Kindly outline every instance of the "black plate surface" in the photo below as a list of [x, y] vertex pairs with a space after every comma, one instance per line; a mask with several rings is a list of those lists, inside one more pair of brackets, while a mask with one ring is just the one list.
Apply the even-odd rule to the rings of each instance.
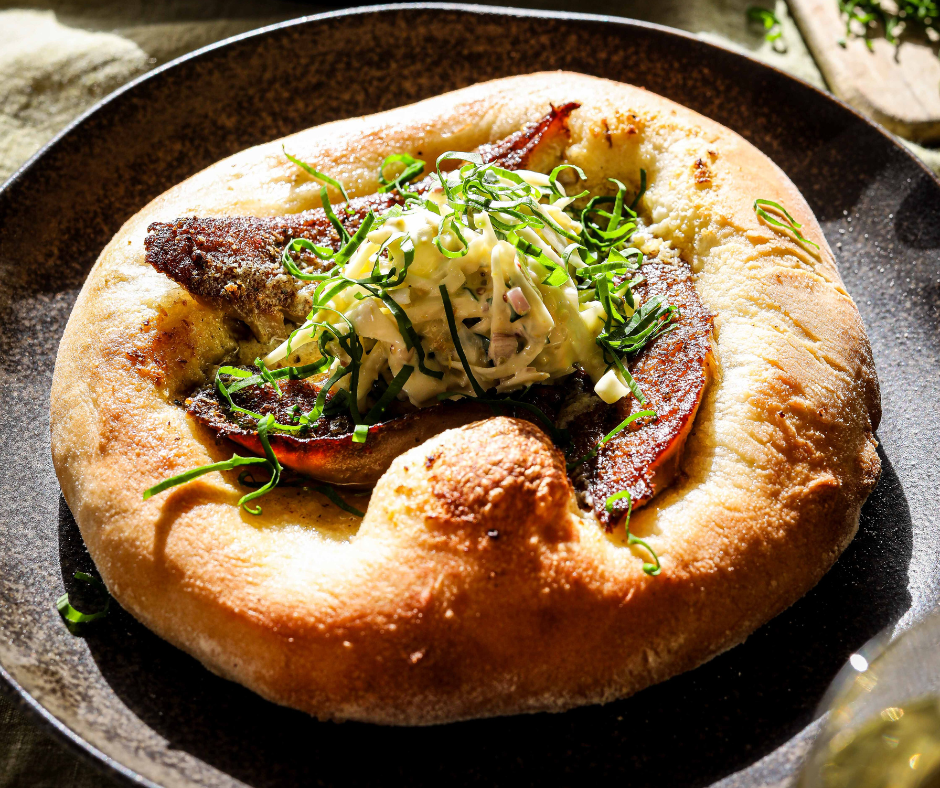
[[[112, 772], [144, 784], [217, 786], [573, 784], [582, 780], [634, 786], [774, 786], [791, 777], [811, 737], [814, 712], [826, 686], [852, 651], [885, 627], [906, 628], [940, 600], [940, 539], [937, 510], [940, 391], [940, 184], [907, 152], [853, 112], [805, 84], [750, 59], [666, 29], [606, 18], [461, 7], [397, 6], [319, 16], [242, 37], [168, 65], [107, 100], [37, 156], [0, 193], [0, 652], [0, 675], [45, 722]], [[836, 251], [844, 277], [870, 332], [882, 385], [885, 415], [879, 434], [884, 472], [863, 513], [859, 535], [836, 566], [809, 595], [738, 647], [697, 670], [624, 701], [555, 715], [533, 715], [415, 730], [324, 724], [269, 703], [208, 673], [198, 663], [162, 642], [120, 610], [82, 639], [69, 635], [52, 606], [75, 570], [92, 567], [52, 471], [48, 445], [48, 392], [58, 340], [83, 279], [102, 247], [130, 215], [173, 184], [229, 153], [321, 122], [386, 109], [485, 79], [557, 67], [637, 83], [698, 110], [741, 133], [776, 161], [806, 195]]]

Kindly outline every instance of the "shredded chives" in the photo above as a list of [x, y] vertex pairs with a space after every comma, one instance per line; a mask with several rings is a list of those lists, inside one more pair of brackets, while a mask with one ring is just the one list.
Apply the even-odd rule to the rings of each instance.
[[641, 168], [640, 171], [640, 184], [639, 189], [630, 206], [630, 210], [635, 212], [637, 206], [647, 190], [647, 175], [646, 170]]
[[627, 508], [624, 518], [624, 526], [629, 546], [639, 545], [646, 549], [653, 558], [655, 563], [644, 562], [642, 568], [645, 573], [654, 577], [661, 573], [661, 564], [657, 554], [646, 541], [632, 534], [629, 527], [630, 518], [632, 513], [632, 496], [628, 490], [623, 490], [608, 497], [605, 503], [605, 509], [609, 514], [615, 511], [617, 502], [626, 499], [627, 503]]
[[594, 458], [603, 446], [632, 423], [640, 419], [649, 417], [656, 418], [657, 414], [652, 410], [644, 410], [630, 415], [600, 440], [594, 448], [577, 460], [567, 464], [567, 470], [571, 472], [587, 461]]
[[[776, 202], [764, 199], [757, 199], [754, 203], [754, 209], [757, 215], [771, 225], [776, 226], [791, 231], [800, 242], [814, 247], [819, 250], [819, 245], [803, 236], [801, 232], [802, 225], [795, 220], [783, 206]], [[765, 210], [764, 206], [769, 207], [783, 214], [785, 221], [781, 221]]]
[[361, 518], [365, 516], [365, 513], [347, 503], [336, 492], [332, 486], [323, 484], [313, 485], [305, 486], [304, 489], [309, 489], [318, 493], [324, 496], [332, 503], [342, 510]]
[[253, 456], [249, 457], [243, 457], [235, 453], [231, 459], [194, 468], [164, 480], [143, 492], [143, 499], [146, 500], [170, 488], [186, 483], [211, 472], [231, 470], [238, 467], [254, 464], [268, 464], [268, 460], [262, 457]]
[[[552, 171], [549, 177], [550, 186], [553, 192], [560, 196], [565, 196], [565, 191], [558, 183], [558, 177], [561, 172], [567, 169], [570, 169], [577, 173], [581, 180], [586, 180], [586, 176], [583, 170], [578, 166], [570, 164], [562, 164], [555, 167]], [[586, 196], [588, 192], [582, 192], [580, 196]]]
[[375, 424], [381, 417], [387, 408], [396, 398], [399, 393], [414, 371], [414, 367], [405, 364], [388, 386], [386, 390], [368, 413], [366, 419], [366, 424]]
[[[56, 602], [56, 609], [62, 617], [70, 631], [74, 634], [79, 634], [83, 625], [102, 619], [108, 614], [111, 600], [110, 594], [106, 599], [102, 609], [93, 613], [84, 613], [76, 609], [70, 602], [68, 592], [59, 597]], [[98, 588], [107, 594], [107, 590], [102, 582], [90, 574], [78, 571], [72, 576], [76, 579]]]
[[260, 441], [271, 472], [271, 476], [267, 483], [260, 488], [244, 495], [237, 504], [251, 514], [260, 515], [262, 511], [260, 504], [253, 509], [246, 504], [251, 501], [265, 494], [278, 485], [282, 469], [280, 464], [270, 445], [268, 433], [274, 422], [274, 416], [269, 414], [260, 420], [257, 426], [258, 436]]
[[282, 150], [289, 161], [302, 169], [315, 179], [332, 186], [340, 192], [345, 200], [348, 202], [349, 198], [343, 185], [338, 181], [316, 170], [308, 164], [287, 153], [285, 148], [282, 144]]
[[[440, 231], [433, 240], [434, 245], [443, 256], [449, 259], [459, 258], [465, 256], [469, 251], [469, 246], [460, 229], [460, 224], [455, 215], [449, 215], [441, 224]], [[444, 246], [441, 240], [442, 236], [446, 231], [447, 226], [454, 233], [462, 245], [461, 249], [455, 252], [448, 249]]]
[[[303, 480], [294, 479], [286, 482], [282, 479], [279, 486], [317, 492], [325, 497], [344, 511], [359, 517], [363, 517], [364, 513], [346, 502], [337, 492], [333, 486], [325, 483], [311, 484]], [[244, 471], [238, 478], [239, 483], [244, 486], [256, 489], [262, 487], [265, 483], [255, 480], [250, 471]]]
[[431, 369], [426, 366], [426, 355], [421, 340], [407, 315], [401, 307], [386, 291], [380, 294], [376, 293], [392, 314], [395, 319], [407, 349], [414, 349], [418, 359], [418, 368], [422, 374], [438, 379], [443, 379], [443, 372]]
[[[399, 153], [386, 157], [379, 169], [379, 193], [384, 193], [394, 190], [403, 191], [403, 185], [420, 175], [424, 171], [425, 162], [404, 153]], [[402, 169], [398, 176], [390, 180], [386, 178], [385, 173], [388, 168], [397, 164], [402, 165]]]
[[454, 345], [459, 358], [473, 390], [478, 398], [483, 398], [486, 396], [484, 391], [474, 376], [470, 365], [460, 341], [458, 333], [452, 305], [445, 284], [440, 284], [439, 289], [444, 306], [445, 315]]

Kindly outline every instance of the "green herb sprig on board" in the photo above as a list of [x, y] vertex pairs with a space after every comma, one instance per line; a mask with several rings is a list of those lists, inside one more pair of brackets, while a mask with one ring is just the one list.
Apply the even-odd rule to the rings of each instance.
[[861, 35], [869, 49], [873, 49], [872, 34], [879, 26], [884, 32], [885, 39], [895, 47], [900, 46], [900, 36], [907, 29], [926, 34], [935, 41], [940, 39], [940, 8], [936, 0], [893, 0], [890, 4], [875, 0], [837, 0], [840, 12], [846, 20], [845, 38], [838, 40], [842, 46], [846, 46], [846, 38], [857, 36], [858, 28], [862, 29]]
[[746, 16], [749, 21], [758, 24], [763, 28], [765, 40], [769, 42], [775, 42], [781, 39], [782, 35], [782, 26], [774, 11], [758, 6], [747, 7]]

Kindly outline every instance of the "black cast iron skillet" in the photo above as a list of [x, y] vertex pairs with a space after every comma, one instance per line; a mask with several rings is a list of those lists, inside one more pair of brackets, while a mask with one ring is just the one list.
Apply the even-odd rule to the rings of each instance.
[[[852, 651], [885, 627], [907, 627], [940, 599], [940, 535], [937, 524], [940, 294], [940, 185], [921, 164], [877, 128], [826, 95], [759, 62], [668, 29], [610, 18], [452, 6], [380, 6], [297, 20], [224, 42], [161, 68], [109, 98], [44, 149], [0, 193], [0, 676], [51, 729], [116, 775], [143, 784], [220, 786], [573, 784], [582, 780], [637, 786], [764, 786], [791, 777], [812, 737], [814, 710], [830, 680]], [[697, 670], [608, 706], [416, 729], [321, 723], [270, 703], [213, 675], [117, 610], [82, 639], [70, 636], [52, 605], [64, 587], [77, 593], [72, 574], [93, 568], [53, 474], [48, 445], [48, 392], [58, 341], [82, 281], [102, 248], [125, 220], [168, 187], [234, 151], [326, 121], [383, 110], [490, 78], [558, 67], [639, 84], [697, 110], [738, 131], [780, 164], [807, 197], [836, 251], [842, 273], [868, 327], [882, 384], [884, 417], [879, 434], [884, 474], [863, 512], [859, 536], [816, 589], [741, 645]]]

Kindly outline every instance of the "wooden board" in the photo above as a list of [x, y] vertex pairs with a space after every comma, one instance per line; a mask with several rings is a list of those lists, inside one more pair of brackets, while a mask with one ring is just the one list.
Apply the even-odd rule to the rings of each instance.
[[928, 41], [904, 40], [898, 49], [882, 38], [874, 38], [874, 51], [870, 51], [862, 39], [849, 36], [844, 47], [837, 42], [844, 37], [845, 25], [840, 15], [836, 0], [789, 0], [789, 8], [830, 89], [840, 98], [898, 135], [917, 142], [932, 142], [940, 140], [940, 59], [937, 55], [937, 45]]

